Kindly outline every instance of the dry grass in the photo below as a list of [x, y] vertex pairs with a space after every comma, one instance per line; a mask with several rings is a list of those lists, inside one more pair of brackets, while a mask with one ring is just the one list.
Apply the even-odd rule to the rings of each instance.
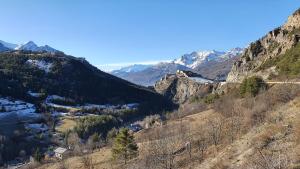
[[160, 138], [160, 135], [157, 135], [157, 133], [161, 133], [163, 129], [165, 133], [167, 131], [169, 136], [176, 135], [179, 133], [173, 133], [173, 129], [178, 128], [181, 126], [186, 126], [189, 128], [186, 130], [192, 134], [198, 133], [200, 128], [206, 123], [207, 123], [209, 119], [212, 119], [219, 115], [213, 110], [211, 109], [206, 111], [184, 117], [180, 119], [170, 120], [162, 127], [158, 127], [150, 129], [143, 130], [135, 134], [136, 141], [139, 143], [147, 142], [151, 140], [156, 140]]
[[[93, 164], [95, 167], [95, 169], [110, 169], [118, 166], [114, 164], [111, 159], [111, 150], [108, 148], [103, 148], [99, 151], [91, 154], [89, 156], [92, 160]], [[76, 156], [77, 157], [72, 157], [67, 159], [64, 161], [64, 165], [69, 169], [83, 169], [82, 157]], [[60, 163], [48, 163], [50, 164], [46, 164], [38, 168], [39, 169], [60, 169]]]
[[60, 124], [56, 126], [56, 130], [63, 133], [74, 128], [76, 125], [76, 120], [72, 118], [67, 117], [63, 118], [60, 122]]
[[[189, 134], [193, 147], [197, 141], [202, 139], [201, 137], [209, 137], [208, 127], [213, 119], [222, 118], [227, 118], [223, 122], [227, 124], [223, 126], [226, 130], [222, 130], [222, 140], [219, 144], [215, 146], [208, 142], [203, 159], [199, 160], [199, 151], [195, 146], [192, 151], [192, 159], [186, 155], [175, 158], [177, 168], [197, 168], [201, 169], [224, 168], [255, 168], [256, 162], [261, 160], [263, 155], [273, 162], [278, 161], [278, 157], [286, 157], [280, 165], [298, 166], [300, 162], [300, 97], [293, 99], [297, 93], [290, 95], [287, 91], [280, 90], [284, 97], [275, 96], [271, 93], [278, 93], [276, 88], [269, 91], [268, 95], [260, 95], [255, 98], [239, 99], [233, 101], [228, 98], [226, 104], [219, 106], [220, 110], [225, 111], [219, 113], [212, 109], [183, 117], [178, 119], [170, 119], [162, 126], [152, 128], [135, 133], [135, 137], [138, 143], [140, 151], [140, 157], [130, 162], [137, 164], [143, 160], [144, 156], [148, 152], [150, 143], [159, 142], [163, 142], [164, 138], [169, 143], [167, 139], [184, 134]], [[110, 158], [111, 156], [109, 148], [104, 148], [100, 151], [91, 154], [92, 160], [96, 168], [120, 168], [120, 164], [113, 163]], [[241, 128], [247, 128], [241, 134], [237, 134], [235, 138], [231, 141], [224, 141], [224, 138], [228, 137], [228, 131], [232, 129], [230, 124], [232, 117], [241, 116], [241, 119], [237, 121], [242, 123]], [[66, 160], [66, 165], [70, 168], [79, 168], [83, 166], [80, 157], [74, 157]], [[58, 164], [52, 164], [40, 169], [59, 169], [51, 167], [58, 166]], [[264, 116], [255, 119], [252, 117], [258, 117], [259, 114]], [[187, 140], [185, 137], [184, 141], [179, 143], [180, 144]], [[233, 105], [229, 107], [227, 104]], [[287, 100], [294, 99], [291, 101]]]

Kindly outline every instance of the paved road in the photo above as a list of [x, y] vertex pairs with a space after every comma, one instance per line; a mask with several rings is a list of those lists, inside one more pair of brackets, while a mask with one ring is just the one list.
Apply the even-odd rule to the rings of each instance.
[[[265, 81], [262, 83], [271, 84], [295, 84], [300, 85], [300, 82], [296, 82], [286, 81]], [[243, 82], [222, 82], [222, 84], [240, 84]]]
[[271, 84], [300, 84], [300, 82], [296, 82], [284, 81], [283, 82], [277, 81], [267, 81], [264, 83]]

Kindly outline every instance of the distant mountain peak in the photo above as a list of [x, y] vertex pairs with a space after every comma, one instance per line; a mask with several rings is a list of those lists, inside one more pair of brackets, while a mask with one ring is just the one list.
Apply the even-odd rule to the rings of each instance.
[[32, 41], [28, 41], [27, 43], [19, 45], [19, 46], [14, 49], [18, 50], [25, 50], [38, 51], [39, 47]]
[[189, 53], [191, 54], [186, 54], [177, 59], [174, 60], [174, 63], [180, 64], [188, 67], [193, 69], [201, 64], [209, 61], [218, 59], [218, 57], [223, 55], [226, 53], [224, 52], [213, 50], [203, 50], [205, 51], [200, 51]]
[[[193, 71], [197, 72], [199, 70], [207, 77], [211, 79], [215, 79], [222, 80], [227, 77], [228, 72], [229, 72], [232, 65], [234, 59], [241, 54], [245, 49], [237, 47], [225, 52], [214, 50], [195, 51], [188, 54], [183, 55], [179, 58], [172, 61], [164, 62], [160, 62], [156, 64], [152, 65], [133, 65], [109, 72], [112, 74], [132, 82], [138, 84], [146, 86], [151, 86], [155, 84], [155, 82], [163, 77], [167, 74], [171, 74], [176, 72], [178, 70], [186, 70]], [[204, 66], [207, 71], [203, 71]]]
[[[2, 48], [4, 47], [9, 49], [7, 50], [21, 50], [37, 52], [50, 52], [52, 53], [59, 52], [59, 51], [49, 46], [50, 45], [39, 46], [33, 41], [31, 41], [31, 40], [23, 44], [19, 44], [19, 45], [11, 43], [10, 43], [0, 40], [0, 44], [4, 45], [3, 46]], [[2, 51], [4, 51], [3, 49]], [[6, 49], [5, 51], [7, 51]]]

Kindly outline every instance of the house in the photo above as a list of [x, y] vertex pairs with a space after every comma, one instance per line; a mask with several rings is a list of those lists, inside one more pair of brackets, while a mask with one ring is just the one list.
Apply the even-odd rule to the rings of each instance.
[[67, 149], [65, 148], [59, 147], [54, 150], [55, 156], [57, 158], [62, 160], [66, 155], [67, 153]]

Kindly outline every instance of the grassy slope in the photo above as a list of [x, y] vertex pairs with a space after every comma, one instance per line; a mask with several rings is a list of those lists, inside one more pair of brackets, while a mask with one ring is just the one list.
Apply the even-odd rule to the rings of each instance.
[[[273, 111], [270, 111], [268, 116], [273, 118], [268, 119], [266, 122], [259, 126], [254, 128], [247, 133], [236, 140], [233, 143], [226, 146], [220, 146], [217, 150], [213, 148], [209, 148], [206, 159], [200, 164], [198, 160], [190, 162], [188, 165], [185, 165], [180, 168], [197, 168], [206, 169], [217, 168], [217, 166], [226, 166], [234, 168], [238, 168], [245, 167], [255, 159], [252, 158], [256, 145], [260, 144], [261, 139], [267, 134], [270, 134], [273, 139], [266, 148], [271, 151], [276, 145], [280, 145], [280, 149], [285, 152], [281, 152], [294, 159], [295, 156], [295, 150], [300, 150], [300, 146], [296, 144], [294, 130], [290, 134], [286, 134], [288, 130], [287, 125], [295, 126], [299, 123], [300, 111], [300, 98], [296, 98], [296, 99], [279, 107]], [[184, 117], [180, 119], [168, 121], [164, 129], [169, 128], [173, 128], [183, 123], [190, 125], [190, 132], [193, 134], [199, 134], [199, 128], [204, 124], [208, 122], [207, 120], [214, 118], [218, 115], [214, 110], [209, 110]], [[119, 164], [113, 163], [110, 158], [110, 148], [104, 148], [100, 151], [91, 154], [92, 159], [94, 159], [95, 167], [100, 169], [109, 168], [118, 168]], [[159, 128], [153, 128], [155, 129], [144, 130], [136, 134], [135, 136], [140, 147], [140, 151], [143, 151], [143, 144], [149, 142], [149, 136], [153, 136], [153, 133], [158, 132], [155, 130], [162, 130]], [[73, 157], [65, 161], [72, 168], [80, 168], [82, 165], [78, 157]], [[49, 168], [54, 169], [58, 169], [58, 163], [54, 164], [50, 164], [40, 167], [40, 169]], [[186, 157], [176, 157], [176, 161], [184, 161]], [[279, 116], [284, 118], [280, 121], [276, 121]], [[156, 137], [152, 137], [152, 141], [154, 141]]]
[[263, 70], [273, 66], [276, 66], [279, 72], [279, 76], [284, 76], [288, 78], [295, 78], [299, 77], [300, 73], [300, 44], [297, 44], [297, 45], [289, 50], [284, 54], [272, 59], [267, 60], [260, 68], [260, 70]]

